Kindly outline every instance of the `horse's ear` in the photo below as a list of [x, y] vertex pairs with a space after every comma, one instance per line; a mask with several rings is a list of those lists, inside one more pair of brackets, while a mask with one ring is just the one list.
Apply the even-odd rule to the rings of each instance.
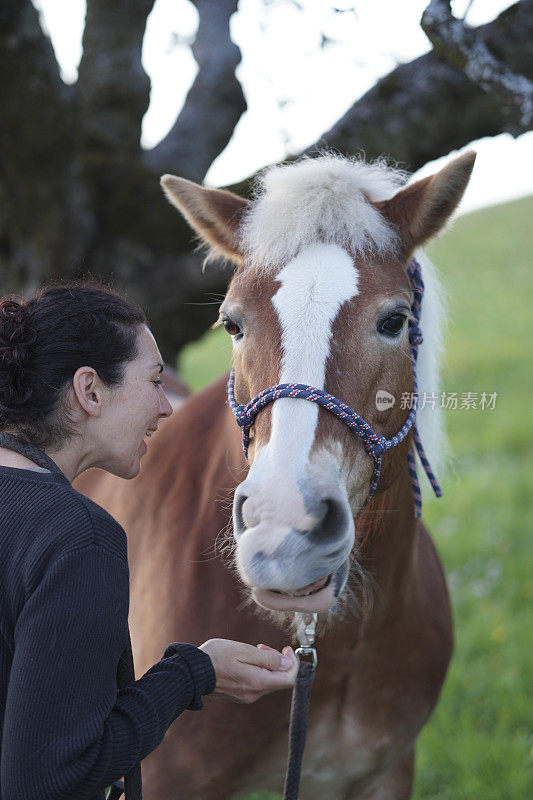
[[400, 191], [389, 200], [377, 204], [381, 211], [397, 228], [401, 238], [406, 256], [440, 231], [460, 201], [470, 178], [476, 156], [475, 152], [469, 151], [454, 160], [436, 174], [420, 180]]
[[169, 201], [176, 206], [203, 241], [209, 245], [214, 255], [223, 256], [238, 264], [242, 262], [242, 256], [239, 251], [238, 242], [238, 227], [250, 202], [226, 190], [206, 188], [186, 179], [170, 175], [164, 175], [161, 179], [161, 184]]

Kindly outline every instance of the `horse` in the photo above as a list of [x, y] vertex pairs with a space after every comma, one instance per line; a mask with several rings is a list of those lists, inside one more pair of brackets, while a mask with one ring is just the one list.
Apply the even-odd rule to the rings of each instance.
[[[263, 408], [246, 428], [247, 459], [227, 396], [226, 375], [184, 401], [152, 439], [139, 477], [128, 483], [94, 470], [81, 477], [78, 487], [111, 512], [127, 530], [131, 577], [130, 627], [137, 670], [141, 675], [174, 639], [199, 644], [215, 636], [283, 648], [292, 638], [294, 611], [318, 613], [318, 664], [312, 698], [300, 793], [303, 800], [406, 800], [413, 792], [415, 739], [436, 705], [453, 649], [452, 620], [443, 569], [427, 529], [416, 513], [411, 465], [414, 428], [380, 456], [379, 481], [372, 492], [375, 463], [365, 441], [325, 407], [285, 394]], [[381, 161], [373, 163], [326, 154], [267, 169], [252, 200], [173, 176], [162, 178], [163, 190], [215, 256], [231, 260], [236, 268], [218, 316], [233, 341], [232, 398], [238, 408], [277, 384], [301, 384], [340, 399], [368, 424], [380, 442], [393, 440], [411, 412], [403, 399], [417, 394], [408, 334], [413, 315], [413, 289], [408, 268], [416, 255], [425, 287], [419, 327], [423, 337], [416, 363], [419, 393], [437, 391], [443, 304], [436, 273], [420, 248], [441, 230], [460, 201], [472, 171], [475, 155], [467, 152], [433, 175], [407, 185], [405, 175]], [[290, 696], [280, 691], [249, 707], [206, 697], [202, 713], [187, 712], [172, 725], [160, 746], [143, 763], [145, 800], [244, 798], [252, 790], [281, 791], [285, 766]], [[445, 448], [440, 413], [418, 405], [415, 427], [432, 463]]]

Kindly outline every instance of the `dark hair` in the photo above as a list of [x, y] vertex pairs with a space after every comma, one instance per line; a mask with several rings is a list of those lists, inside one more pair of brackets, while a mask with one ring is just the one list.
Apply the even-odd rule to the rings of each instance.
[[64, 391], [80, 366], [92, 366], [107, 386], [120, 385], [124, 376], [125, 364], [135, 358], [138, 352], [139, 327], [147, 322], [146, 315], [138, 306], [124, 299], [107, 287], [95, 283], [86, 282], [49, 285], [27, 302], [14, 295], [0, 300], [0, 430], [18, 434], [39, 447], [58, 446], [75, 432], [63, 402]]

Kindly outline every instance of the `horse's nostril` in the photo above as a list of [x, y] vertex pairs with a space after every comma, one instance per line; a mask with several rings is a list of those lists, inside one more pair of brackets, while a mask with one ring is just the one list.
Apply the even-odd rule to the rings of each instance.
[[234, 526], [234, 533], [237, 538], [245, 532], [246, 528], [243, 515], [243, 506], [248, 497], [243, 493], [237, 493], [235, 497], [233, 510]]
[[324, 512], [322, 517], [309, 533], [308, 536], [314, 541], [322, 543], [330, 539], [335, 539], [344, 534], [347, 524], [347, 514], [344, 505], [338, 500], [334, 498], [326, 498], [321, 504]]

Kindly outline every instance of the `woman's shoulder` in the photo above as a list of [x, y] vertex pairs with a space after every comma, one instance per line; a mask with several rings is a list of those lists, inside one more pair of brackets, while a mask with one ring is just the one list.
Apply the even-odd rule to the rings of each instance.
[[23, 481], [17, 480], [5, 482], [0, 480], [0, 536], [17, 541], [19, 547], [24, 548], [24, 541], [32, 545], [32, 549], [64, 551], [91, 545], [101, 546], [110, 550], [120, 557], [127, 559], [126, 535], [119, 523], [104, 509], [72, 487], [68, 482], [45, 482]]
[[[69, 500], [71, 505], [79, 511], [80, 515], [84, 515], [83, 536], [83, 541], [80, 541], [80, 546], [91, 544], [110, 550], [127, 561], [127, 541], [125, 531], [115, 518], [105, 509], [89, 498], [71, 487]], [[78, 535], [83, 531], [77, 531]]]
[[20, 487], [20, 481], [0, 482], [0, 585], [11, 585], [16, 588], [12, 604], [15, 609], [19, 608], [53, 566], [64, 558], [74, 557], [76, 551], [102, 549], [110, 553], [127, 581], [128, 572], [126, 535], [119, 523], [105, 510], [71, 487], [69, 483], [46, 483], [28, 482], [23, 491], [14, 491]]
[[79, 492], [62, 476], [5, 468], [0, 471], [0, 529], [15, 531], [20, 542], [26, 530], [32, 540], [41, 541], [44, 546], [48, 540], [63, 541], [73, 549], [93, 544], [112, 549], [119, 555], [126, 557], [126, 537], [123, 528], [106, 510]]

